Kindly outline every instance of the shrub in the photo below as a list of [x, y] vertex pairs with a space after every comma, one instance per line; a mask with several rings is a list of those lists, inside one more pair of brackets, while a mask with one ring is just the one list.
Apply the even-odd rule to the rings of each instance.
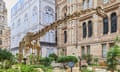
[[18, 72], [18, 70], [16, 69], [8, 69], [7, 72]]
[[52, 67], [51, 66], [47, 66], [47, 67], [43, 65], [32, 65], [31, 67], [35, 69], [41, 68], [44, 72], [53, 72], [52, 69]]
[[78, 59], [74, 56], [63, 56], [58, 58], [57, 62], [61, 63], [72, 62], [77, 63], [78, 61]]
[[5, 69], [6, 69], [10, 68], [11, 64], [10, 65], [10, 61], [6, 60], [5, 59], [2, 65], [2, 68]]
[[88, 64], [90, 64], [92, 60], [92, 55], [88, 54], [86, 54], [82, 56], [82, 59], [86, 60]]
[[44, 57], [46, 58], [41, 58], [40, 60], [40, 64], [44, 65], [45, 66], [50, 66], [51, 62], [51, 59], [48, 57]]
[[48, 56], [53, 60], [51, 61], [56, 61], [58, 57], [56, 54], [53, 53]]
[[0, 61], [8, 60], [12, 62], [13, 62], [14, 56], [13, 57], [12, 53], [8, 52], [10, 51], [0, 49]]
[[115, 45], [111, 48], [110, 48], [107, 54], [107, 63], [108, 69], [112, 71], [113, 72], [115, 70], [116, 70], [117, 65], [119, 65], [119, 59], [118, 59], [120, 56], [120, 46], [116, 45]]
[[29, 66], [25, 65], [21, 65], [20, 69], [21, 71], [22, 72], [29, 72], [33, 71], [33, 68]]

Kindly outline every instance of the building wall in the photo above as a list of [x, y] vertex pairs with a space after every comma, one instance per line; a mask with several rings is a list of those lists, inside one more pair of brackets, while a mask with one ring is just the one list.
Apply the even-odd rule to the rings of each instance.
[[52, 47], [48, 46], [42, 46], [42, 52], [41, 50], [42, 54], [41, 52], [42, 56], [41, 54], [42, 57], [47, 57], [51, 54], [53, 53], [57, 54], [57, 50], [55, 46]]
[[[12, 28], [11, 35], [11, 50], [14, 55], [18, 50], [17, 51], [19, 44], [19, 43], [26, 34], [28, 32], [33, 32], [35, 33], [40, 30], [44, 28], [46, 26], [51, 24], [49, 23], [52, 23], [55, 19], [55, 5], [54, 0], [50, 2], [50, 0], [19, 0], [14, 6], [11, 10], [11, 30]], [[52, 30], [48, 32], [47, 31], [46, 35], [45, 35], [42, 37], [40, 39], [41, 42], [46, 42], [55, 43], [55, 30]], [[46, 13], [46, 18], [45, 16]]]
[[[83, 51], [82, 50], [84, 46], [85, 55], [86, 54], [87, 54], [89, 49], [87, 47], [91, 46], [90, 47], [90, 54], [94, 56], [101, 57], [106, 56], [106, 54], [109, 48], [114, 45], [114, 41], [115, 37], [120, 35], [119, 20], [119, 10], [120, 12], [119, 5], [120, 0], [73, 0], [57, 0], [57, 19], [59, 19], [65, 16], [73, 13], [77, 11], [89, 9], [99, 7], [97, 6], [102, 6], [103, 10], [104, 10], [108, 17], [108, 21], [109, 29], [108, 34], [103, 34], [103, 18], [99, 16], [93, 11], [83, 13], [80, 17], [74, 18], [73, 20], [69, 20], [61, 25], [59, 26], [58, 26], [57, 30], [58, 34], [57, 32], [58, 43], [57, 45], [59, 52], [58, 50], [58, 54], [60, 54], [61, 49], [64, 49], [64, 55], [71, 55], [82, 56]], [[109, 32], [111, 31], [111, 14], [115, 12], [117, 15], [117, 31], [113, 33]], [[88, 22], [91, 21], [92, 21], [92, 36], [88, 37], [88, 31], [89, 33], [88, 26]], [[83, 23], [86, 22], [86, 29], [87, 33], [85, 38], [83, 38], [83, 33], [86, 33], [84, 32], [83, 31]], [[65, 41], [65, 36], [64, 31], [67, 31], [67, 38], [66, 36], [67, 42], [63, 42]], [[66, 6], [66, 10], [65, 8]]]
[[7, 10], [5, 4], [6, 3], [2, 0], [0, 2], [0, 48], [9, 50], [10, 48], [10, 29], [7, 25]]

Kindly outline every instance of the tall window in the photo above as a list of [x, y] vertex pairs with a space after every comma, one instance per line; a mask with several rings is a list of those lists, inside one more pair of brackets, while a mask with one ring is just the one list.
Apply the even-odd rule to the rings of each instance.
[[47, 48], [47, 52], [46, 54], [47, 58], [50, 54], [54, 53], [54, 52], [53, 48]]
[[52, 8], [50, 7], [46, 7], [44, 14], [43, 18], [44, 16], [44, 22], [45, 24], [52, 23], [53, 22], [55, 18], [54, 17], [54, 12]]
[[92, 0], [88, 0], [88, 1], [89, 6], [88, 4], [89, 8], [92, 8]]
[[68, 16], [67, 15], [66, 11], [67, 13], [67, 7], [65, 7], [64, 17]]
[[55, 41], [55, 31], [54, 30], [50, 30], [49, 34], [50, 36], [50, 41], [48, 42], [54, 43]]
[[2, 45], [2, 39], [0, 39], [0, 45]]
[[58, 41], [57, 36], [57, 29], [55, 32], [55, 41], [57, 45], [57, 39]]
[[113, 33], [117, 31], [117, 17], [116, 13], [112, 13], [111, 16], [111, 33]]
[[83, 49], [81, 50], [82, 52], [81, 51], [83, 57], [85, 54], [85, 47], [84, 46], [80, 47]]
[[67, 31], [64, 31], [64, 43], [68, 42], [67, 41]]
[[106, 44], [102, 44], [102, 57], [105, 58], [107, 57], [107, 51], [108, 53], [107, 45]]
[[90, 54], [90, 45], [88, 45], [87, 48], [87, 54]]
[[108, 34], [109, 28], [108, 17], [104, 17], [106, 18], [103, 18], [103, 34]]
[[84, 21], [83, 26], [83, 38], [86, 38], [87, 32], [86, 23]]
[[103, 0], [104, 4], [108, 3], [110, 1], [108, 0]]
[[32, 20], [33, 23], [37, 23], [38, 19], [37, 7], [34, 7], [33, 10], [32, 17], [33, 15]]
[[93, 32], [92, 23], [92, 21], [88, 21], [88, 37], [91, 37]]
[[86, 0], [83, 0], [83, 9], [87, 9], [87, 4]]

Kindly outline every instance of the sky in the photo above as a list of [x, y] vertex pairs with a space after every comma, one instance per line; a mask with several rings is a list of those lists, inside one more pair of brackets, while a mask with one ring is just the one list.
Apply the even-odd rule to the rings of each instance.
[[11, 8], [12, 8], [14, 4], [15, 6], [15, 3], [19, 0], [3, 0], [6, 4], [6, 6], [8, 10], [8, 24], [10, 24], [10, 13], [11, 15], [10, 11], [11, 13]]

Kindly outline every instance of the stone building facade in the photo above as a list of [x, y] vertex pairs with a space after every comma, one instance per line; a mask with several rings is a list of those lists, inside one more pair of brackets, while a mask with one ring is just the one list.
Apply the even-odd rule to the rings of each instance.
[[0, 0], [0, 48], [8, 50], [10, 49], [10, 29], [7, 25], [7, 9], [5, 5], [5, 2], [2, 0]]
[[71, 20], [65, 22], [59, 26], [57, 28], [57, 42], [58, 54], [61, 55], [74, 55], [78, 57], [80, 56], [80, 57], [85, 54], [90, 54], [96, 57], [104, 58], [108, 55], [107, 54], [108, 49], [114, 45], [114, 38], [115, 40], [116, 36], [120, 36], [120, 23], [119, 25], [120, 17], [120, 0], [57, 0], [56, 4], [57, 10], [57, 19], [60, 19], [68, 15], [81, 10], [84, 10], [99, 7], [97, 6], [101, 6], [107, 15], [107, 17], [103, 18], [97, 15], [95, 11], [86, 12], [84, 13], [80, 16]]
[[[18, 0], [18, 1], [13, 7], [11, 10], [11, 25], [10, 25], [12, 30], [11, 31], [11, 52], [14, 54], [18, 53], [18, 49], [20, 41], [22, 41], [22, 38], [28, 33], [26, 32], [31, 32], [35, 33], [40, 30], [54, 21], [55, 21], [55, 0], [27, 0]], [[55, 30], [50, 30], [50, 31], [46, 33], [47, 34], [42, 37], [41, 37], [40, 41], [41, 47], [42, 48], [41, 51], [43, 57], [47, 56], [51, 53], [56, 53], [57, 51], [56, 52], [56, 47], [55, 42], [56, 44], [55, 37]], [[30, 50], [30, 54], [32, 54], [31, 52]]]

